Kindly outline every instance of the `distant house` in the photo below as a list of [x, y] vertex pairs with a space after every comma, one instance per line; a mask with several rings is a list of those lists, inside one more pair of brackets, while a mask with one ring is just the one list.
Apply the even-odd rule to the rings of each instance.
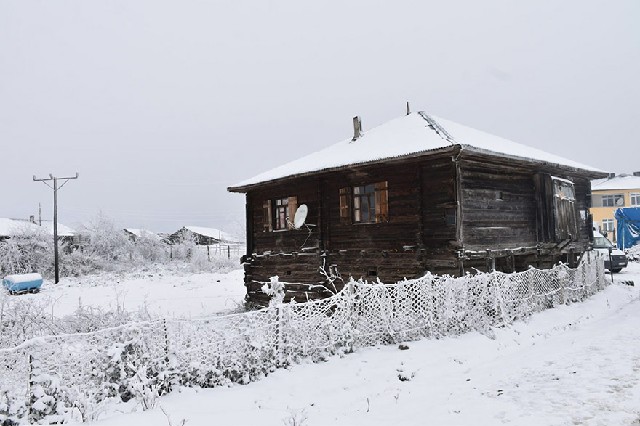
[[[45, 220], [42, 221], [42, 225], [38, 225], [33, 219], [22, 219], [0, 218], [0, 240], [9, 238], [27, 232], [43, 232], [52, 236], [54, 235], [53, 221]], [[75, 230], [65, 225], [58, 223], [57, 229], [58, 233], [58, 239], [63, 242], [72, 243], [73, 239], [76, 234]]]
[[[58, 222], [57, 227], [57, 234], [59, 239], [64, 242], [70, 244], [74, 242], [74, 238], [79, 234], [72, 228]], [[53, 235], [54, 231], [53, 227], [54, 227], [53, 221], [47, 220], [42, 220], [42, 224], [41, 227], [45, 229], [48, 234]]]
[[16, 234], [25, 232], [33, 229], [34, 224], [28, 221], [8, 218], [0, 218], [0, 240], [4, 240], [16, 235]]
[[234, 244], [239, 244], [238, 238], [218, 229], [196, 226], [184, 226], [183, 228], [168, 236], [168, 240], [173, 243], [183, 241], [188, 238], [192, 238], [194, 242], [198, 245]]
[[426, 271], [458, 275], [479, 270], [521, 271], [531, 265], [545, 267], [559, 260], [575, 263], [578, 256], [589, 247], [592, 236], [591, 216], [588, 211], [591, 192], [590, 180], [607, 176], [603, 171], [443, 119], [421, 112], [406, 115], [363, 133], [359, 118], [354, 117], [354, 137], [229, 187], [228, 191], [246, 194], [247, 253], [244, 258], [247, 299], [265, 305], [269, 299], [260, 288], [276, 274], [285, 285], [285, 299], [307, 300], [328, 296], [329, 279], [340, 289], [343, 278], [351, 277], [390, 283], [423, 275]]
[[592, 206], [590, 210], [593, 216], [594, 221], [598, 223], [601, 232], [606, 233], [609, 239], [615, 242], [617, 238], [616, 234], [617, 224], [615, 217], [615, 212], [618, 208], [627, 207], [636, 207], [640, 206], [640, 172], [635, 172], [631, 175], [627, 174], [621, 174], [617, 176], [613, 174], [606, 178], [592, 181], [591, 185], [592, 191]]
[[152, 232], [145, 229], [135, 228], [125, 228], [124, 231], [131, 241], [135, 241], [139, 239], [139, 238], [143, 236], [154, 239], [160, 241], [162, 240], [162, 237], [157, 234]]

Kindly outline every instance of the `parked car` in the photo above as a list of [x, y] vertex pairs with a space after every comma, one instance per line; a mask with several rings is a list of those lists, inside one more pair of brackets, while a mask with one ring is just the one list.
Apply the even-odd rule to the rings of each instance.
[[594, 238], [593, 249], [603, 254], [605, 259], [604, 263], [605, 269], [607, 269], [614, 273], [618, 273], [625, 267], [628, 265], [628, 259], [624, 252], [620, 250], [606, 238], [606, 237], [596, 230], [593, 231]]

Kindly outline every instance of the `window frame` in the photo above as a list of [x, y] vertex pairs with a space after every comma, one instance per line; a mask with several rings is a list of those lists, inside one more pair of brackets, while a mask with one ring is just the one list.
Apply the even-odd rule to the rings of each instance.
[[579, 230], [576, 203], [576, 192], [574, 182], [566, 179], [551, 176], [551, 186], [553, 197], [553, 207], [554, 233], [556, 241], [568, 239], [573, 240], [579, 237]]
[[297, 207], [298, 207], [297, 196], [287, 196], [285, 197], [281, 197], [269, 199], [263, 202], [263, 232], [280, 232], [295, 229], [293, 221]]
[[388, 181], [379, 181], [359, 184], [348, 187], [340, 188], [339, 192], [340, 202], [340, 220], [342, 224], [366, 225], [384, 223], [389, 222]]
[[610, 218], [605, 218], [607, 219], [602, 219], [601, 224], [602, 231], [607, 232], [614, 232], [615, 230], [615, 220]]
[[[604, 194], [602, 195], [601, 196], [601, 203], [602, 207], [624, 207], [625, 205], [624, 194]], [[617, 200], [622, 200], [622, 204], [617, 204]], [[604, 201], [606, 200], [607, 202]]]
[[288, 222], [290, 222], [289, 211], [289, 197], [282, 198], [277, 198], [272, 201], [272, 211], [273, 215], [272, 219], [273, 229], [275, 231], [285, 230], [288, 229]]
[[376, 223], [376, 189], [374, 184], [367, 184], [365, 185], [352, 187], [352, 220], [354, 224]]
[[[635, 193], [630, 193], [630, 206], [640, 206], [640, 193], [637, 193], [633, 192]], [[635, 202], [634, 200], [635, 198]]]

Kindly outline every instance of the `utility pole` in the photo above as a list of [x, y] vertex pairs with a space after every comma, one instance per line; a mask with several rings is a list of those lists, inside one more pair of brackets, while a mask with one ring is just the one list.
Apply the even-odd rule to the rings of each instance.
[[[76, 171], [75, 177], [55, 177], [50, 173], [48, 178], [37, 179], [35, 175], [33, 177], [33, 181], [40, 181], [44, 183], [48, 186], [53, 189], [54, 195], [54, 216], [53, 220], [54, 242], [54, 257], [55, 279], [56, 285], [59, 281], [59, 261], [58, 248], [57, 217], [57, 193], [58, 189], [62, 188], [69, 180], [78, 179], [79, 175]], [[58, 180], [65, 180], [59, 188], [58, 186]], [[53, 181], [53, 187], [46, 182]]]

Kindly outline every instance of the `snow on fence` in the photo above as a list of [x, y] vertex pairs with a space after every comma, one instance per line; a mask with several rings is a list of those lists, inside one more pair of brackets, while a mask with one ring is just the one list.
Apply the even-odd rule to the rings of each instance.
[[114, 401], [125, 401], [135, 398], [145, 409], [153, 406], [157, 397], [180, 385], [210, 387], [232, 383], [249, 383], [302, 358], [321, 360], [332, 354], [351, 351], [359, 347], [430, 337], [453, 335], [475, 330], [485, 333], [492, 327], [505, 325], [534, 313], [557, 305], [580, 301], [605, 287], [603, 258], [588, 252], [577, 269], [571, 269], [561, 264], [549, 270], [531, 270], [510, 274], [497, 272], [456, 277], [430, 275], [390, 285], [350, 281], [343, 291], [327, 299], [301, 304], [280, 304], [257, 311], [198, 320], [163, 320], [131, 324], [84, 334], [62, 335], [34, 338], [14, 348], [0, 350], [0, 418], [22, 419], [31, 422], [52, 422], [64, 419], [87, 420], [95, 419], [105, 405]]
[[195, 245], [195, 244], [186, 246], [176, 245], [168, 245], [166, 252], [167, 257], [171, 259], [176, 258], [191, 258], [195, 255], [205, 257], [210, 261], [216, 258], [225, 258], [229, 259], [234, 258], [239, 258], [242, 254], [246, 253], [246, 245], [234, 243], [226, 244], [220, 243], [222, 244], [202, 245]]

